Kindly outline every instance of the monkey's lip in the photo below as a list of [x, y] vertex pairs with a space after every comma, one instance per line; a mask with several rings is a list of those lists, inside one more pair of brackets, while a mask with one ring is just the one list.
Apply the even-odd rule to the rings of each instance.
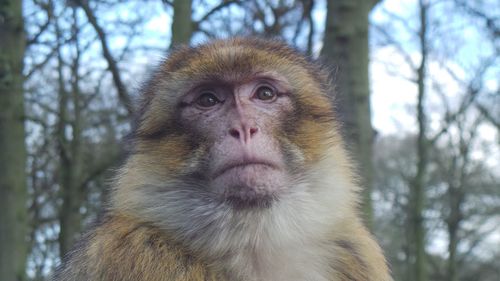
[[213, 174], [213, 179], [215, 179], [227, 172], [233, 169], [242, 167], [253, 166], [265, 166], [269, 167], [273, 169], [278, 169], [278, 165], [272, 162], [264, 160], [243, 160], [239, 161], [236, 161], [230, 162], [224, 165]]

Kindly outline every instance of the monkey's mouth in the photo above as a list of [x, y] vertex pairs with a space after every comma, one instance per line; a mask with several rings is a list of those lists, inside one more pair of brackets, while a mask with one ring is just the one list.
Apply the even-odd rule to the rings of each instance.
[[220, 199], [232, 206], [240, 208], [255, 207], [264, 207], [268, 206], [277, 199], [279, 195], [286, 185], [286, 173], [278, 163], [259, 159], [243, 159], [247, 161], [228, 162], [213, 173], [212, 182], [212, 187], [217, 194], [221, 195]]
[[224, 165], [214, 173], [212, 179], [216, 179], [222, 175], [232, 170], [238, 169], [251, 168], [259, 168], [267, 170], [270, 169], [276, 170], [278, 169], [277, 165], [268, 161], [258, 160], [254, 160], [252, 161], [237, 161], [228, 163]]

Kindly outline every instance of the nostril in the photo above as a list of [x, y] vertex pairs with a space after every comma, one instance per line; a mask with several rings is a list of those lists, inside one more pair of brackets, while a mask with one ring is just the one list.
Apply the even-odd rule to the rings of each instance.
[[240, 130], [236, 128], [230, 128], [228, 132], [230, 136], [237, 139], [241, 139], [245, 141], [247, 141], [251, 138], [258, 132], [258, 128], [254, 127], [250, 127], [252, 128], [244, 129], [246, 128], [241, 128]]
[[250, 128], [249, 132], [251, 137], [252, 136], [253, 136], [257, 133], [258, 129], [256, 128]]
[[229, 134], [233, 137], [237, 139], [239, 139], [240, 135], [239, 131], [236, 129], [230, 129], [229, 132]]

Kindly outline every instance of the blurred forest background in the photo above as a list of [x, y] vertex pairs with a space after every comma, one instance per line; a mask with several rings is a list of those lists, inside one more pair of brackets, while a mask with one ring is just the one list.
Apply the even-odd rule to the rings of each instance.
[[390, 262], [395, 280], [499, 281], [500, 274], [500, 2], [493, 0], [259, 0], [252, 1], [222, 0], [0, 0], [0, 281], [46, 280], [80, 234], [96, 217], [105, 204], [107, 190], [115, 168], [123, 161], [126, 149], [123, 138], [129, 132], [134, 100], [141, 82], [173, 45], [181, 43], [197, 44], [212, 38], [224, 38], [236, 35], [254, 35], [282, 38], [308, 55], [331, 64], [334, 72], [339, 106], [351, 152], [358, 161], [365, 186], [363, 210], [367, 221], [381, 243]]

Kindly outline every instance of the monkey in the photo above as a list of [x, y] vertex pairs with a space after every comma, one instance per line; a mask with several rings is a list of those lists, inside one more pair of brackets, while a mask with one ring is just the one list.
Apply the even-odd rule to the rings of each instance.
[[54, 280], [195, 281], [392, 281], [390, 273], [381, 249], [364, 225], [358, 210], [360, 186], [353, 164], [345, 148], [335, 110], [331, 77], [326, 67], [279, 40], [238, 37], [229, 39], [220, 39], [192, 47], [185, 46], [173, 51], [158, 67], [142, 87], [130, 154], [116, 176], [105, 215], [93, 228], [84, 235], [56, 271]]

